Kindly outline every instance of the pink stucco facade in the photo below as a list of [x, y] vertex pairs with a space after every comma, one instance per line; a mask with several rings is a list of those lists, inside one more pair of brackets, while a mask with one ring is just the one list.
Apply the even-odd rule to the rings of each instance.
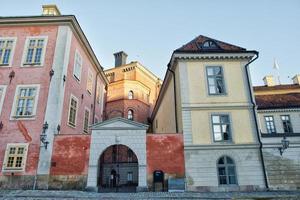
[[[0, 66], [0, 86], [6, 86], [6, 90], [4, 97], [3, 106], [0, 115], [0, 121], [4, 125], [0, 131], [0, 182], [10, 176], [27, 175], [36, 175], [40, 150], [40, 136], [44, 122], [49, 99], [50, 86], [51, 82], [49, 73], [53, 66], [55, 56], [55, 52], [58, 48], [57, 41], [59, 25], [55, 25], [47, 24], [48, 25], [0, 26], [0, 38], [12, 37], [16, 39], [15, 48], [11, 55], [12, 62], [12, 66]], [[95, 115], [98, 121], [102, 121], [102, 114], [104, 101], [99, 102], [95, 100], [96, 94], [96, 88], [106, 88], [104, 78], [100, 72], [103, 69], [98, 69], [96, 64], [89, 54], [85, 43], [81, 41], [73, 29], [69, 29], [72, 30], [71, 37], [71, 42], [68, 55], [67, 74], [64, 83], [64, 94], [63, 98], [57, 100], [63, 102], [62, 115], [57, 115], [61, 117], [60, 131], [59, 134], [67, 134], [79, 136], [84, 134], [83, 130], [84, 118], [84, 109], [88, 107], [90, 111], [89, 122], [91, 126]], [[40, 86], [38, 97], [36, 97], [37, 105], [36, 113], [34, 117], [25, 119], [26, 118], [15, 119], [11, 118], [15, 94], [18, 85], [31, 85], [35, 84]], [[28, 148], [27, 159], [25, 165], [25, 170], [21, 172], [2, 172], [3, 165], [7, 143], [28, 143]], [[23, 53], [26, 46], [26, 38], [33, 36], [42, 36], [47, 38], [43, 66], [33, 66], [23, 67]], [[68, 124], [69, 103], [71, 94], [79, 99], [77, 112], [76, 127], [70, 127]], [[82, 64], [81, 79], [79, 83], [73, 76], [75, 51], [78, 51], [82, 57]], [[87, 76], [89, 68], [93, 75], [93, 87], [90, 95], [87, 91]], [[11, 81], [9, 77], [12, 71], [15, 74]], [[104, 89], [100, 95], [104, 97], [105, 93]], [[56, 109], [52, 112], [58, 112]]]

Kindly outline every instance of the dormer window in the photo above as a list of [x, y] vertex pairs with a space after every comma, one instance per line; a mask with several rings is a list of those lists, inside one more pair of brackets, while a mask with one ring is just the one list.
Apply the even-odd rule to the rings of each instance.
[[216, 44], [217, 43], [211, 40], [208, 40], [206, 41], [202, 44], [202, 48], [205, 49], [219, 49], [218, 45]]

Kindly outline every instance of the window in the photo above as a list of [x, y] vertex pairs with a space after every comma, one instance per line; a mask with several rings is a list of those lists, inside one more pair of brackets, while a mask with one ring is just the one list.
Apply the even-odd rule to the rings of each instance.
[[0, 114], [1, 116], [1, 112], [3, 104], [6, 91], [6, 86], [2, 85], [0, 85]]
[[88, 133], [89, 122], [90, 112], [86, 107], [84, 114], [84, 126], [83, 131], [86, 133]]
[[12, 111], [13, 111], [12, 118], [27, 118], [34, 117], [36, 111], [38, 96], [39, 89], [39, 85], [19, 85], [16, 90], [15, 99]]
[[25, 167], [27, 155], [28, 144], [21, 143], [17, 144], [7, 144], [3, 166], [3, 170], [6, 171], [21, 171], [25, 170]]
[[15, 39], [9, 38], [0, 38], [0, 66], [9, 66], [11, 62], [12, 58], [13, 48], [14, 50]]
[[276, 133], [276, 129], [275, 127], [274, 120], [273, 116], [265, 116], [265, 120], [266, 124], [267, 133]]
[[229, 115], [212, 115], [212, 126], [213, 130], [214, 140], [218, 142], [221, 141], [228, 141], [231, 139], [230, 126]]
[[217, 166], [218, 170], [219, 182], [220, 185], [228, 185], [237, 184], [236, 174], [235, 165], [232, 159], [226, 156], [224, 156], [219, 159]]
[[208, 40], [204, 42], [202, 46], [203, 49], [219, 49], [218, 45], [216, 44], [217, 43], [211, 40]]
[[43, 62], [45, 53], [45, 47], [47, 42], [47, 38], [45, 37], [39, 37], [37, 38], [29, 37], [26, 42], [25, 55], [24, 65], [39, 65], [41, 66]]
[[74, 67], [74, 71], [73, 73], [75, 78], [79, 81], [80, 81], [81, 77], [82, 62], [82, 58], [78, 51], [75, 52]]
[[133, 120], [133, 111], [132, 110], [128, 110], [128, 118], [129, 120]]
[[128, 182], [132, 182], [133, 180], [133, 173], [132, 172], [128, 172], [127, 175], [127, 180]]
[[225, 94], [225, 89], [224, 82], [223, 71], [222, 67], [217, 66], [211, 67], [211, 66], [206, 68], [207, 74], [208, 90], [210, 95], [216, 95]]
[[69, 112], [68, 123], [70, 126], [75, 127], [76, 125], [77, 110], [78, 104], [78, 99], [72, 95], [71, 95], [69, 107]]
[[128, 99], [133, 99], [134, 98], [134, 94], [133, 91], [129, 91], [128, 95]]
[[288, 115], [282, 115], [281, 118], [283, 127], [284, 133], [293, 133], [292, 125], [290, 120], [290, 116]]
[[132, 162], [133, 160], [133, 151], [130, 149], [128, 149], [127, 154], [128, 158], [128, 162]]
[[92, 94], [93, 82], [93, 74], [91, 70], [89, 68], [88, 70], [87, 85], [87, 90], [89, 94]]

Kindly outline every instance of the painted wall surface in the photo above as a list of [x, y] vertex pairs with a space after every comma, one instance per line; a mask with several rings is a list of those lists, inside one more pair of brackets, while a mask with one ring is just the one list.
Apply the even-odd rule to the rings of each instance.
[[[0, 67], [0, 85], [6, 85], [7, 87], [0, 119], [4, 126], [0, 133], [1, 138], [0, 143], [0, 168], [1, 170], [4, 157], [4, 153], [7, 143], [29, 143], [29, 147], [26, 168], [24, 172], [16, 174], [31, 175], [35, 174], [38, 158], [40, 140], [40, 136], [42, 129], [48, 94], [49, 84], [50, 79], [49, 72], [52, 66], [57, 32], [57, 26], [48, 26], [28, 26], [0, 27], [0, 37], [16, 37], [16, 44], [12, 59], [12, 67]], [[39, 96], [37, 98], [37, 102], [38, 100], [36, 115], [33, 119], [28, 119], [10, 120], [10, 116], [12, 109], [12, 105], [14, 101], [14, 97], [16, 90], [16, 86], [22, 84], [39, 84], [40, 86]], [[47, 36], [48, 40], [46, 50], [44, 65], [40, 67], [22, 67], [22, 57], [25, 46], [25, 41], [27, 36]], [[16, 73], [10, 83], [9, 75], [12, 70]], [[26, 138], [32, 138], [26, 140], [24, 135], [30, 135]], [[0, 175], [3, 175], [2, 169]]]
[[[90, 111], [89, 123], [92, 124], [93, 117], [92, 113], [95, 105], [95, 114], [100, 118], [99, 121], [102, 121], [102, 105], [96, 102], [94, 106], [94, 101], [96, 82], [96, 78], [97, 72], [95, 67], [82, 45], [73, 33], [71, 46], [70, 51], [70, 55], [67, 73], [64, 100], [63, 107], [63, 111], [61, 125], [61, 134], [83, 134], [84, 114], [85, 109], [88, 108]], [[68, 125], [68, 118], [69, 104], [71, 95], [75, 96], [79, 100], [78, 105], [77, 114], [76, 127], [72, 127]], [[81, 77], [80, 82], [73, 76], [75, 53], [77, 50], [82, 58], [82, 66]], [[93, 74], [93, 86], [91, 95], [87, 92], [87, 82], [88, 72], [89, 68]], [[104, 87], [103, 81], [100, 81], [99, 75], [97, 79], [100, 84]], [[104, 94], [100, 95], [103, 96]]]
[[251, 117], [248, 109], [230, 109], [225, 110], [225, 109], [214, 109], [210, 110], [191, 110], [192, 122], [193, 144], [214, 144], [212, 125], [211, 119], [211, 115], [220, 113], [229, 114], [231, 123], [230, 131], [231, 129], [232, 139], [233, 143], [237, 144], [241, 144], [254, 143], [255, 139], [255, 133], [253, 129], [252, 131]]
[[183, 142], [183, 138], [182, 134], [147, 134], [147, 165], [148, 163], [147, 170], [147, 178], [149, 187], [153, 186], [152, 185], [153, 177], [153, 172], [156, 170], [162, 170], [165, 174], [165, 179], [168, 179], [169, 177], [176, 178], [183, 178], [185, 173], [184, 159]]
[[153, 120], [152, 128], [154, 133], [176, 133], [176, 125], [175, 114], [174, 87], [173, 77], [171, 77], [167, 84], [165, 91], [163, 95], [157, 111]]

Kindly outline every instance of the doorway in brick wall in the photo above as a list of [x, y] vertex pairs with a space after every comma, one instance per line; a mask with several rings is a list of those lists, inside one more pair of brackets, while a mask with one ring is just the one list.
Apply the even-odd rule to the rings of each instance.
[[130, 148], [125, 145], [120, 144], [116, 144], [108, 147], [101, 155], [99, 159], [98, 165], [99, 165], [98, 169], [98, 173], [97, 182], [99, 192], [135, 192], [138, 185], [138, 160], [136, 154]]

